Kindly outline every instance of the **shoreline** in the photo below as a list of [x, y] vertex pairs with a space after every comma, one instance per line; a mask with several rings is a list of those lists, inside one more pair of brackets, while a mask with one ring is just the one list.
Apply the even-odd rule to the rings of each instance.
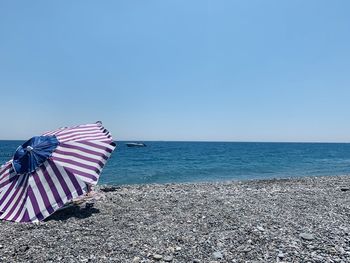
[[158, 182], [150, 183], [127, 183], [123, 184], [111, 183], [98, 183], [95, 187], [98, 189], [113, 187], [118, 188], [128, 187], [145, 186], [149, 185], [153, 186], [162, 186], [179, 185], [177, 186], [185, 185], [189, 185], [196, 184], [194, 185], [219, 184], [233, 184], [237, 183], [240, 184], [254, 182], [261, 182], [261, 183], [273, 181], [273, 182], [278, 181], [296, 181], [304, 179], [312, 178], [316, 179], [320, 178], [337, 177], [343, 177], [350, 176], [350, 174], [346, 174], [342, 173], [343, 174], [325, 175], [308, 175], [296, 176], [276, 177], [252, 178], [245, 179], [241, 179], [213, 180], [202, 181], [200, 180], [196, 181], [174, 182], [166, 182], [162, 183]]
[[222, 179], [214, 180], [205, 180], [177, 182], [162, 182], [140, 183], [124, 183], [120, 184], [114, 183], [99, 183], [94, 187], [98, 190], [106, 188], [113, 188], [117, 189], [127, 187], [131, 187], [154, 186], [177, 186], [196, 185], [198, 186], [210, 184], [235, 184], [258, 183], [262, 183], [290, 181], [297, 181], [305, 179], [319, 179], [333, 177], [337, 178], [338, 177], [345, 177], [350, 176], [350, 174], [346, 174], [342, 173], [343, 174], [321, 175], [307, 175], [297, 176], [275, 177], [250, 178], [244, 179], [234, 179], [220, 180]]
[[97, 189], [104, 193], [105, 199], [96, 200], [93, 207], [84, 205], [73, 207], [57, 212], [45, 221], [38, 224], [18, 224], [0, 221], [1, 232], [0, 243], [0, 262], [167, 262], [338, 262], [350, 262], [350, 175], [333, 176], [263, 179], [253, 179], [241, 181], [129, 185], [98, 185]]

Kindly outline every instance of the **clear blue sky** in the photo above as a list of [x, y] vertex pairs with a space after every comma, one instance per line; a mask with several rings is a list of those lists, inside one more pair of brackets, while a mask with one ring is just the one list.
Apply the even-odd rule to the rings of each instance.
[[117, 140], [194, 140], [247, 141], [350, 141], [350, 1], [295, 0], [291, 1], [270, 0], [242, 1], [223, 0], [203, 1], [158, 0], [120, 1], [23, 1], [5, 0], [0, 2], [0, 58], [1, 122], [0, 139], [24, 139], [48, 130], [58, 127], [102, 120]]

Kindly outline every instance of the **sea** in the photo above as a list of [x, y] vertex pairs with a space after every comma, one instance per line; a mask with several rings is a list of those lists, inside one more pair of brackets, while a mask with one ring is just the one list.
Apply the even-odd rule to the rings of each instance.
[[[117, 147], [101, 173], [99, 183], [116, 185], [135, 184], [204, 182], [263, 179], [311, 176], [350, 175], [350, 144], [346, 143], [278, 143], [232, 142], [179, 142], [153, 141], [145, 142], [148, 147], [127, 147], [125, 142], [117, 142]], [[11, 158], [16, 149], [24, 141], [0, 141], [0, 164], [4, 163]]]

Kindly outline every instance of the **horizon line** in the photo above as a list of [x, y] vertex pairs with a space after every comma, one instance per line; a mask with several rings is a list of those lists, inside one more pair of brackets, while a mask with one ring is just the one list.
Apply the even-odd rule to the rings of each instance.
[[217, 143], [332, 143], [337, 144], [335, 143], [344, 144], [349, 144], [350, 142], [350, 141], [257, 141], [253, 140], [251, 141], [241, 140], [243, 141], [237, 140], [115, 140], [113, 141], [120, 142], [203, 142], [212, 143], [210, 142]]
[[[116, 142], [190, 142], [217, 143], [316, 143], [323, 144], [321, 143], [328, 144], [349, 144], [350, 142], [350, 141], [268, 141], [250, 140], [252, 141], [246, 140], [147, 140], [132, 139], [130, 140], [123, 139], [121, 140], [113, 140]], [[0, 141], [26, 141], [29, 139], [0, 139]]]

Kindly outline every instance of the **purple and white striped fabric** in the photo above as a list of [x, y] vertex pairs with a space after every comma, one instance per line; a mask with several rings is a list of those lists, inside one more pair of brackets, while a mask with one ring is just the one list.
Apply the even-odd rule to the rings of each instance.
[[83, 125], [69, 128], [63, 128], [53, 131], [44, 133], [43, 136], [55, 135], [58, 140], [59, 144], [50, 157], [32, 173], [22, 175], [16, 174], [12, 164], [13, 159], [4, 164], [0, 169], [0, 219], [5, 220], [19, 222], [35, 222], [43, 220], [65, 204], [71, 200], [86, 193], [87, 189], [87, 184], [97, 184], [102, 169], [116, 146], [110, 133], [99, 123]]

